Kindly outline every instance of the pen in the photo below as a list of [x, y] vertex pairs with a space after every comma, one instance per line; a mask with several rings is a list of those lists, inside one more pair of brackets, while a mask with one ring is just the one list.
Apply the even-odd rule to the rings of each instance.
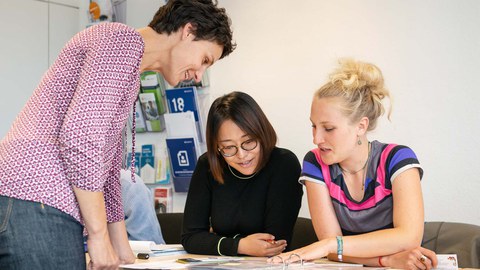
[[150, 255], [147, 253], [138, 253], [137, 256], [138, 259], [149, 259]]

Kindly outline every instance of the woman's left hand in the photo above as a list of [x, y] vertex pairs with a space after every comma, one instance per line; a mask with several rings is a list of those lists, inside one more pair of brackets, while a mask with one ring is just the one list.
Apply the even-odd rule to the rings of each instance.
[[238, 249], [238, 253], [253, 256], [259, 256], [263, 257], [268, 256], [272, 256], [281, 253], [285, 249], [287, 244], [285, 240], [274, 240], [274, 236], [270, 234], [264, 233], [255, 233], [241, 239], [239, 243]]
[[419, 247], [414, 249], [382, 257], [382, 264], [389, 267], [394, 268], [402, 269], [419, 270], [417, 269], [425, 270], [429, 270], [436, 267], [438, 262], [435, 252], [429, 250], [422, 247]]

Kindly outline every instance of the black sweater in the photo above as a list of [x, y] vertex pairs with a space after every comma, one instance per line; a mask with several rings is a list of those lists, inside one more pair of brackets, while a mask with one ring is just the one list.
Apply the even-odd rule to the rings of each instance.
[[[268, 164], [252, 178], [246, 180], [238, 179], [225, 167], [224, 172], [224, 185], [214, 180], [209, 168], [208, 160], [205, 154], [200, 157], [191, 180], [184, 212], [182, 243], [187, 252], [198, 254], [218, 255], [217, 246], [220, 239], [226, 237], [222, 240], [219, 248], [222, 255], [236, 256], [240, 239], [254, 233], [269, 233], [275, 236], [276, 240], [287, 240], [287, 246], [291, 242], [292, 232], [300, 209], [303, 192], [302, 186], [298, 182], [301, 168], [298, 159], [291, 151], [276, 147], [272, 152]], [[233, 168], [232, 168], [235, 175], [244, 176]], [[209, 232], [211, 226], [214, 233]]]

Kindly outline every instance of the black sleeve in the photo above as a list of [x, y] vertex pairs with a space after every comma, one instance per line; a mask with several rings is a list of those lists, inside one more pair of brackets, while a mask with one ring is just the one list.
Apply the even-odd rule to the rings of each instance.
[[[185, 205], [184, 214], [182, 240], [182, 244], [186, 251], [193, 254], [220, 255], [236, 256], [238, 247], [239, 239], [227, 238], [210, 232], [210, 213], [212, 197], [212, 188], [210, 183], [212, 176], [209, 171], [209, 167], [206, 155], [200, 157], [192, 177]], [[218, 253], [219, 249], [221, 254]]]
[[303, 193], [303, 187], [298, 181], [301, 169], [300, 164], [296, 156], [290, 151], [284, 149], [279, 157], [276, 157], [277, 160], [272, 160], [273, 170], [273, 177], [271, 180], [269, 190], [267, 196], [267, 204], [265, 220], [265, 232], [274, 235], [276, 240], [287, 240], [287, 250], [289, 250], [289, 245], [291, 241], [294, 227], [301, 205]]

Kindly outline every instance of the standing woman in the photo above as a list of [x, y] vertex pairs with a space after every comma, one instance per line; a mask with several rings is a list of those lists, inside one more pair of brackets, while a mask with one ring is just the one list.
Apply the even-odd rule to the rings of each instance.
[[[306, 186], [311, 217], [319, 241], [281, 256], [287, 260], [293, 252], [305, 260], [310, 260], [330, 255], [328, 259], [359, 263], [371, 266], [385, 266], [404, 269], [429, 269], [438, 263], [434, 252], [420, 247], [423, 233], [424, 218], [422, 193], [420, 182], [423, 172], [415, 153], [406, 146], [369, 141], [366, 133], [375, 129], [378, 118], [385, 112], [381, 100], [389, 95], [381, 72], [375, 65], [351, 60], [343, 60], [339, 69], [331, 74], [331, 80], [323, 86], [315, 93], [311, 107], [310, 119], [312, 123], [313, 141], [317, 147], [305, 155], [300, 182]], [[298, 256], [292, 256], [291, 260], [299, 260]]]
[[303, 192], [298, 180], [300, 173], [300, 165], [296, 156], [289, 150], [276, 147], [277, 138], [274, 129], [257, 103], [252, 97], [242, 92], [233, 92], [216, 99], [209, 110], [206, 129], [207, 152], [200, 157], [191, 180], [184, 212], [182, 243], [188, 253], [237, 256], [235, 255], [270, 256], [278, 254], [288, 247], [301, 204]]
[[116, 269], [120, 263], [132, 263], [135, 258], [129, 246], [124, 222], [119, 175], [123, 153], [122, 136], [128, 115], [137, 97], [139, 86], [139, 73], [149, 70], [160, 72], [169, 84], [175, 85], [184, 80], [200, 81], [205, 70], [216, 61], [230, 54], [234, 48], [229, 19], [224, 10], [209, 0], [171, 0], [158, 10], [148, 27], [136, 30], [120, 23], [105, 23], [90, 27], [77, 34], [65, 45], [58, 58], [46, 73], [30, 99], [16, 119], [7, 135], [0, 143], [0, 242], [0, 269], [30, 269], [34, 268], [55, 269], [60, 265], [66, 269], [86, 269], [82, 231], [89, 233], [87, 242], [90, 259], [89, 269]]

